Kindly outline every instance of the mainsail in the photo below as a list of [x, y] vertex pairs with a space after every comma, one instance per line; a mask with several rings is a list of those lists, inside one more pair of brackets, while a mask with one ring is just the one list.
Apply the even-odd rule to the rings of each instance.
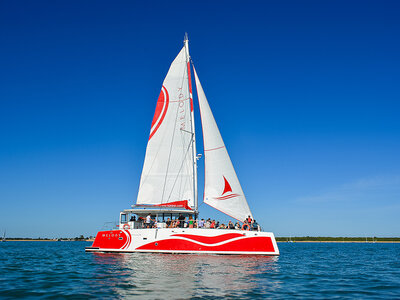
[[224, 143], [200, 82], [195, 69], [193, 66], [195, 77], [196, 87], [198, 95], [203, 133], [205, 164], [205, 177], [204, 202], [211, 206], [236, 219], [242, 221], [252, 214], [248, 205], [237, 176]]
[[172, 63], [162, 86], [156, 107], [155, 114], [153, 119], [142, 172], [137, 200], [137, 204], [168, 206], [179, 205], [187, 208], [195, 206], [195, 169], [194, 165], [195, 157], [194, 140], [195, 136], [192, 115], [193, 106], [191, 100], [192, 96], [189, 90], [188, 71], [189, 54], [186, 40], [185, 45]]

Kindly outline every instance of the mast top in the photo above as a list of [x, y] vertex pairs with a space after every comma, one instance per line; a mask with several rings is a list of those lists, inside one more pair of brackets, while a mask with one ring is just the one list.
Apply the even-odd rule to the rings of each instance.
[[184, 39], [184, 43], [187, 43], [188, 41], [188, 34], [189, 33], [185, 32]]

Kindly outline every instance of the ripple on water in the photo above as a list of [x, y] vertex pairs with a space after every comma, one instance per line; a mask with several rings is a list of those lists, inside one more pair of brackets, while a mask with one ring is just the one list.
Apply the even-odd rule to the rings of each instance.
[[139, 253], [115, 254], [85, 253], [83, 248], [89, 244], [82, 242], [7, 242], [0, 244], [0, 298], [26, 297], [31, 298], [56, 297], [67, 298], [122, 298], [136, 296], [142, 298], [160, 299], [171, 298], [183, 299], [192, 298], [241, 298], [245, 299], [301, 297], [314, 298], [375, 298], [379, 297], [400, 298], [400, 244], [369, 244], [279, 243], [281, 257], [204, 255], [143, 254]]

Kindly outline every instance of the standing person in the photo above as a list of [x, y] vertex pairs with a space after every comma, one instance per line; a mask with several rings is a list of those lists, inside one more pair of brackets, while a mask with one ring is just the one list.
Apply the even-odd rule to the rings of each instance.
[[146, 228], [150, 228], [151, 222], [152, 221], [151, 218], [151, 214], [148, 214], [145, 221], [145, 226]]
[[252, 223], [252, 219], [250, 215], [249, 215], [247, 219], [246, 219], [248, 224], [251, 224]]
[[184, 228], [185, 220], [186, 218], [181, 214], [180, 213], [178, 218], [179, 222], [179, 226], [180, 228]]
[[189, 226], [187, 227], [192, 228], [194, 227], [194, 221], [191, 215], [190, 214], [188, 224]]

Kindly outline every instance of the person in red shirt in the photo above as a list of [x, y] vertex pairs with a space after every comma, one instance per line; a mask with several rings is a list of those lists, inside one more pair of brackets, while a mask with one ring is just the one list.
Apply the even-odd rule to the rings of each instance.
[[251, 220], [250, 214], [247, 219], [248, 224], [251, 224], [252, 222], [252, 218]]
[[215, 226], [215, 220], [213, 220], [210, 226], [210, 228], [213, 228], [214, 230]]

